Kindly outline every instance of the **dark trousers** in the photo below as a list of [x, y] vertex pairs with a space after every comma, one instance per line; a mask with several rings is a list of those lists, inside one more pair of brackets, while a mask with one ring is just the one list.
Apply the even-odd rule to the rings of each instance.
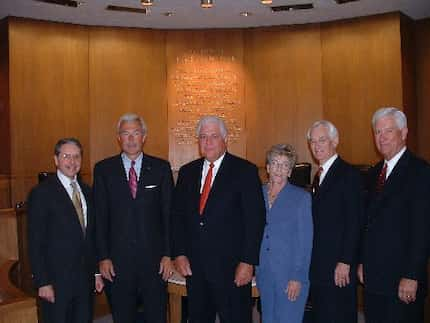
[[[92, 290], [84, 290], [79, 293], [70, 293], [66, 291], [59, 290], [54, 288], [55, 298], [55, 302], [51, 303], [40, 299], [41, 312], [42, 310], [43, 323], [89, 323], [93, 321], [93, 297]], [[73, 289], [71, 286], [69, 290]]]
[[365, 317], [366, 323], [424, 323], [424, 298], [422, 297], [417, 299], [414, 303], [408, 304], [403, 303], [397, 296], [390, 296], [374, 294], [365, 292]]
[[189, 323], [214, 323], [216, 314], [218, 314], [221, 323], [250, 323], [252, 319], [252, 308], [251, 283], [241, 287], [236, 287], [233, 281], [233, 277], [228, 281], [209, 281], [197, 273], [194, 268], [193, 275], [187, 278], [187, 291], [188, 297], [189, 319]]
[[340, 288], [334, 285], [319, 285], [311, 284], [310, 290], [311, 295], [312, 309], [314, 319], [314, 323], [357, 323], [357, 295], [356, 284], [350, 284], [346, 287]]
[[167, 293], [166, 284], [157, 273], [150, 276], [127, 274], [116, 273], [113, 283], [105, 280], [105, 290], [111, 309], [114, 323], [135, 323], [137, 319], [138, 307], [141, 305], [143, 309], [143, 318], [145, 323], [166, 323], [167, 299]]

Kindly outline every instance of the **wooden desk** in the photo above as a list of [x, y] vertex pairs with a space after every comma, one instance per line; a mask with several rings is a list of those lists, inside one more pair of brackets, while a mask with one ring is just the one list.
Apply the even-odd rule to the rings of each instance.
[[[185, 278], [176, 273], [168, 280], [168, 292], [169, 300], [168, 298], [169, 306], [169, 312], [168, 314], [170, 323], [181, 323], [182, 309], [182, 297], [187, 296]], [[256, 298], [259, 297], [259, 292], [256, 286], [255, 279], [253, 279], [252, 286], [252, 297]]]

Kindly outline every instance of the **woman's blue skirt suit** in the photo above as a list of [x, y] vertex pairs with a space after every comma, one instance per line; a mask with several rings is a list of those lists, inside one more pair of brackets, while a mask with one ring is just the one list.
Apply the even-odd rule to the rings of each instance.
[[[261, 299], [263, 323], [298, 323], [302, 322], [309, 289], [309, 282], [308, 275], [311, 255], [312, 241], [312, 226], [311, 199], [310, 194], [301, 188], [287, 183], [279, 193], [271, 208], [269, 210], [267, 186], [262, 186], [266, 205], [266, 223], [260, 254], [260, 263], [256, 271], [257, 283]], [[301, 282], [301, 290], [298, 298], [294, 301], [288, 300], [286, 289], [290, 280], [295, 280]]]

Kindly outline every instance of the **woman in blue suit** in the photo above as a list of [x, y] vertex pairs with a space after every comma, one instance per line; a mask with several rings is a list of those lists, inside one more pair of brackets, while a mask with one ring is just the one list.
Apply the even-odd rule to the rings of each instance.
[[267, 152], [266, 161], [266, 168], [269, 175], [269, 181], [263, 188], [266, 206], [266, 218], [267, 224], [265, 228], [260, 254], [260, 264], [257, 270], [257, 283], [260, 293], [262, 308], [262, 319], [264, 323], [302, 323], [309, 287], [308, 274], [310, 262], [312, 243], [312, 225], [311, 202], [310, 194], [301, 188], [288, 183], [288, 179], [295, 165], [297, 157], [293, 146], [284, 144], [276, 144]]

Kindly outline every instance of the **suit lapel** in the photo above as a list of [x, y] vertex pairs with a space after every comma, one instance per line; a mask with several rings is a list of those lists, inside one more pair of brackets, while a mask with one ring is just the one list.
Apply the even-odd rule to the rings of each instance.
[[341, 166], [342, 162], [342, 159], [338, 156], [329, 169], [322, 182], [317, 193], [315, 195], [315, 200], [319, 200], [319, 198], [329, 191], [331, 186], [336, 182], [339, 176], [341, 176], [340, 172], [338, 171]]
[[77, 226], [82, 235], [82, 239], [84, 237], [78, 217], [76, 210], [70, 197], [57, 175], [55, 175], [55, 179], [53, 183], [53, 185], [55, 188], [56, 194], [60, 204], [64, 206], [66, 210], [65, 214], [68, 214], [74, 218], [72, 220], [74, 224], [75, 222], [75, 227]]

